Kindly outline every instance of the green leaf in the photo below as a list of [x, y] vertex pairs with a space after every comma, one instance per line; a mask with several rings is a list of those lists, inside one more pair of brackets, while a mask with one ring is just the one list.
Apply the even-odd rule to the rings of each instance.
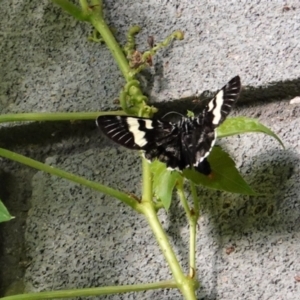
[[[211, 176], [206, 176], [192, 169], [186, 169], [182, 172], [184, 177], [198, 185], [202, 185], [209, 188], [224, 191], [248, 195], [259, 195], [254, 191], [252, 190], [239, 173], [235, 166], [234, 161], [230, 158], [228, 154], [219, 147], [215, 146], [212, 150], [208, 158], [213, 172]], [[153, 184], [153, 189], [157, 198], [161, 200], [166, 210], [168, 210], [170, 206], [172, 198], [172, 193], [177, 181], [181, 180], [182, 176], [180, 172], [167, 170], [166, 165], [156, 159], [151, 165], [151, 171], [154, 175]]]
[[173, 171], [167, 170], [166, 165], [163, 163], [157, 160], [155, 160], [151, 165], [151, 170], [154, 175], [153, 184], [153, 189], [156, 196], [158, 198], [162, 201], [163, 204], [165, 209], [168, 210], [170, 206], [172, 198], [172, 193], [177, 181], [181, 178], [181, 176], [177, 171]]
[[282, 146], [284, 149], [284, 146], [282, 142], [278, 136], [268, 128], [262, 124], [256, 119], [244, 117], [234, 117], [232, 118], [227, 118], [217, 129], [217, 136], [220, 138], [232, 135], [245, 133], [250, 132], [259, 132], [264, 133], [271, 136], [277, 140]]
[[243, 194], [248, 195], [257, 195], [257, 193], [252, 190], [239, 173], [235, 166], [234, 161], [230, 158], [228, 154], [219, 147], [214, 147], [209, 155], [208, 160], [210, 164], [212, 169], [212, 173], [210, 176], [206, 176], [194, 170], [190, 169], [185, 169], [183, 173], [185, 177], [193, 182], [198, 185], [202, 185], [209, 188], [219, 190], [235, 193]]
[[0, 201], [0, 222], [3, 222], [8, 221], [14, 218], [14, 217], [10, 215], [8, 211], [1, 200]]

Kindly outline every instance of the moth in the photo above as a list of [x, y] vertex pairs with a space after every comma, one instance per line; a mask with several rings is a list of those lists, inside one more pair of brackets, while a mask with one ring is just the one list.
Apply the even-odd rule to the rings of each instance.
[[216, 128], [225, 120], [239, 96], [241, 89], [240, 77], [236, 76], [229, 81], [223, 88], [218, 91], [214, 97], [197, 117], [182, 117], [177, 123], [173, 123], [153, 118], [154, 119], [131, 116], [123, 116], [109, 115], [99, 116], [96, 121], [97, 125], [106, 136], [115, 142], [127, 148], [134, 150], [142, 150], [146, 159], [150, 161], [157, 159], [167, 165], [168, 169], [175, 169], [181, 171], [186, 168], [193, 168], [204, 175], [208, 175], [212, 173], [207, 157], [211, 151], [215, 143], [217, 135]]

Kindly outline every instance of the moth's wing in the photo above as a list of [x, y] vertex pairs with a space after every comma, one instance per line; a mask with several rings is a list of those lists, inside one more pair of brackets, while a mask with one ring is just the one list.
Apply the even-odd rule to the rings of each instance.
[[206, 159], [215, 143], [216, 137], [215, 129], [225, 120], [238, 98], [241, 88], [240, 76], [236, 76], [229, 81], [223, 88], [219, 90], [215, 96], [208, 104], [200, 115], [196, 119], [194, 123], [195, 131], [194, 129], [191, 138], [192, 142], [191, 145], [193, 145], [191, 151], [193, 159], [193, 165], [195, 169], [204, 174], [211, 171], [209, 165]]
[[156, 141], [163, 141], [164, 137], [169, 135], [172, 128], [172, 124], [167, 122], [163, 122], [153, 119], [135, 117], [125, 116], [105, 115], [97, 117], [96, 123], [103, 133], [112, 140], [117, 143], [127, 148], [135, 150], [146, 150], [156, 145]]
[[201, 163], [198, 163], [197, 166], [193, 167], [196, 168], [194, 169], [201, 173], [208, 176], [208, 174], [209, 176], [212, 172], [209, 162], [208, 163], [207, 158], [204, 158]]
[[194, 120], [193, 129], [190, 133], [184, 135], [182, 139], [183, 147], [186, 157], [188, 157], [190, 167], [191, 166], [196, 166], [200, 163], [207, 157], [215, 143], [216, 139], [215, 134], [215, 130], [210, 127], [212, 126], [206, 126], [205, 124], [199, 125], [196, 120]]
[[203, 122], [208, 126], [211, 126], [213, 129], [220, 125], [226, 118], [230, 112], [233, 106], [236, 102], [239, 96], [241, 90], [241, 86], [240, 77], [236, 76], [229, 81], [223, 88], [219, 90], [215, 96], [208, 104], [205, 108], [202, 114], [199, 115], [199, 120]]
[[215, 142], [215, 134], [214, 130], [211, 130], [211, 126], [207, 126], [204, 124], [200, 125], [197, 118], [195, 119], [189, 119], [189, 126], [185, 126], [190, 129], [187, 131], [183, 130], [181, 134], [182, 148], [182, 155], [185, 162], [185, 168], [193, 166], [197, 171], [206, 175], [209, 175], [211, 172], [210, 166], [206, 159], [210, 152]]

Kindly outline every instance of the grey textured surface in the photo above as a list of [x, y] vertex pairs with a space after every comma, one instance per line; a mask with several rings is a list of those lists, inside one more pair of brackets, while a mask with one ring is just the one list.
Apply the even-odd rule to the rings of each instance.
[[[298, 299], [300, 292], [300, 285], [293, 277], [300, 273], [300, 255], [299, 132], [300, 125], [299, 106], [283, 101], [239, 109], [236, 114], [258, 117], [281, 136], [286, 146], [284, 152], [273, 139], [260, 135], [249, 135], [223, 140], [222, 144], [234, 157], [238, 167], [247, 180], [257, 191], [271, 193], [265, 197], [244, 197], [205, 190], [201, 190], [202, 212], [197, 240], [197, 258], [198, 276], [202, 286], [198, 293], [199, 299]], [[300, 2], [289, 3], [290, 10], [283, 10], [284, 1], [131, 1], [105, 1], [107, 20], [117, 31], [117, 37], [122, 42], [129, 26], [136, 23], [144, 28], [138, 38], [140, 49], [145, 49], [148, 35], [153, 35], [158, 42], [175, 30], [180, 29], [185, 32], [185, 40], [174, 43], [155, 57], [155, 66], [143, 79], [147, 93], [156, 101], [170, 100], [201, 93], [206, 90], [216, 90], [236, 74], [242, 76], [243, 85], [264, 86], [271, 82], [299, 79], [300, 43]], [[145, 221], [115, 200], [63, 180], [39, 172], [33, 177], [31, 205], [26, 228], [26, 241], [31, 262], [26, 272], [27, 289], [33, 291], [118, 284], [129, 284], [170, 278], [170, 273]], [[63, 13], [49, 1], [15, 1], [1, 0], [0, 35], [1, 39], [0, 108], [2, 113], [42, 111], [92, 111], [117, 108], [112, 105], [124, 82], [108, 50], [102, 45], [87, 42], [86, 37], [90, 31], [89, 25], [79, 23]], [[44, 157], [48, 163], [93, 180], [139, 194], [140, 186], [140, 163], [137, 154], [121, 149], [101, 138], [96, 130], [90, 130], [88, 138], [65, 137], [51, 145], [37, 145], [34, 150], [30, 145], [23, 144], [23, 153]], [[182, 209], [175, 203], [168, 214], [159, 213], [182, 264], [187, 267], [188, 229]], [[106, 297], [108, 299], [181, 299], [179, 293], [166, 290]], [[235, 251], [228, 256], [225, 249], [234, 245]]]

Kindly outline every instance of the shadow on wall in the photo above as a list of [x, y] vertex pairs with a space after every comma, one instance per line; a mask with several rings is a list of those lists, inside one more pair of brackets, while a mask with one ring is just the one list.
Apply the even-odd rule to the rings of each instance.
[[[270, 83], [265, 86], [256, 87], [244, 86], [241, 95], [237, 103], [237, 106], [255, 105], [259, 105], [263, 103], [268, 103], [280, 100], [291, 99], [297, 96], [300, 96], [300, 78], [297, 79], [284, 81], [285, 82], [276, 82]], [[159, 109], [158, 116], [162, 115], [169, 111], [175, 111], [186, 115], [186, 111], [189, 110], [193, 111], [196, 113], [202, 110], [209, 100], [214, 96], [215, 92], [205, 91], [198, 97], [191, 97], [180, 99], [175, 99], [174, 101], [157, 103], [153, 102], [152, 105], [156, 106]]]
[[[15, 146], [44, 143], [49, 144], [60, 141], [71, 136], [76, 137], [81, 137], [89, 135], [96, 126], [94, 121], [89, 121], [65, 122], [44, 122], [24, 123], [18, 126], [1, 128], [0, 135], [1, 147], [11, 148]], [[248, 105], [259, 105], [262, 103], [267, 103], [285, 99], [293, 98], [300, 95], [300, 79], [290, 80], [283, 82], [271, 83], [267, 86], [257, 87], [245, 87], [236, 106], [240, 107]], [[188, 109], [196, 113], [199, 112], [212, 97], [215, 93], [204, 91], [198, 98], [192, 97], [181, 99], [176, 99], [173, 101], [161, 103], [151, 103], [160, 110], [155, 116], [160, 117], [170, 111], [175, 111], [185, 115]]]

